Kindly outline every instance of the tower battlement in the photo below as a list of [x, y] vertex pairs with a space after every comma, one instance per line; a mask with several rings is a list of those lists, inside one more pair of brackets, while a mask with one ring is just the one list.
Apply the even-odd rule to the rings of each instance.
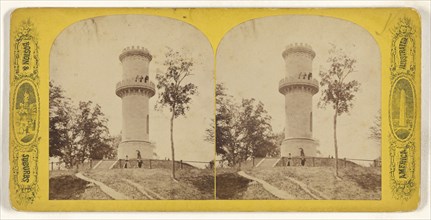
[[138, 46], [131, 46], [124, 48], [122, 52], [119, 57], [120, 61], [122, 62], [125, 57], [130, 56], [142, 56], [148, 59], [148, 61], [150, 61], [152, 60], [152, 56], [149, 51], [149, 50], [144, 47]]
[[117, 83], [116, 88], [116, 95], [122, 98], [126, 95], [131, 94], [141, 94], [146, 96], [151, 97], [155, 95], [155, 85], [153, 82], [149, 81], [146, 82], [133, 79], [127, 79], [121, 81]]
[[315, 79], [306, 79], [308, 78], [303, 79], [299, 79], [290, 77], [287, 78], [281, 79], [279, 82], [279, 92], [284, 95], [285, 95], [290, 92], [295, 91], [309, 92], [313, 95], [317, 93], [319, 89], [319, 84], [317, 80]]
[[283, 52], [282, 54], [283, 58], [285, 58], [291, 54], [296, 53], [303, 53], [307, 54], [312, 58], [310, 59], [314, 59], [315, 55], [316, 55], [312, 48], [309, 44], [303, 43], [291, 43], [293, 44], [289, 44]]

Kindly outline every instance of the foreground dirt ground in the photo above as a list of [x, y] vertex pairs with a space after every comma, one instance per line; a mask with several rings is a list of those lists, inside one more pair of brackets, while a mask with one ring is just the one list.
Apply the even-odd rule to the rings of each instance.
[[[303, 183], [312, 191], [316, 191], [329, 199], [336, 200], [377, 200], [381, 199], [381, 173], [380, 168], [355, 166], [357, 167], [339, 168], [339, 178], [336, 178], [334, 174], [334, 167], [276, 167], [270, 170], [265, 170], [255, 169], [247, 171], [247, 173], [264, 180], [279, 188], [294, 193], [298, 193], [297, 189], [291, 187], [292, 183], [288, 178], [292, 178]], [[303, 198], [299, 195], [299, 199], [309, 199], [307, 198]]]
[[[131, 199], [145, 200], [150, 198], [139, 190], [137, 186], [151, 192], [153, 198], [158, 197], [166, 199], [203, 200], [214, 199], [214, 174], [212, 170], [199, 169], [177, 170], [177, 177], [178, 181], [174, 181], [171, 177], [171, 173], [169, 169], [114, 169], [110, 170], [90, 170], [83, 172], [85, 176], [101, 182], [116, 191], [124, 194]], [[111, 199], [95, 185], [75, 177], [74, 172], [56, 171], [50, 173], [50, 199]]]
[[[264, 181], [279, 189], [284, 191], [291, 195], [292, 199], [301, 200], [306, 200], [315, 199], [312, 197], [318, 195], [319, 199], [340, 200], [379, 200], [381, 197], [381, 173], [380, 168], [355, 166], [356, 167], [340, 168], [339, 173], [339, 178], [334, 177], [334, 167], [287, 167], [257, 168], [244, 170], [247, 174]], [[250, 180], [242, 177], [237, 174], [238, 170], [234, 169], [217, 169], [217, 198], [224, 199], [274, 199], [273, 195], [267, 193], [262, 187]], [[254, 193], [246, 193], [250, 191]]]
[[112, 199], [102, 191], [101, 191], [99, 187], [89, 183], [76, 177], [74, 171], [50, 171], [49, 188], [49, 199], [52, 200], [107, 200]]
[[[272, 186], [288, 194], [288, 199], [303, 200], [321, 199], [336, 200], [381, 200], [381, 168], [354, 166], [356, 167], [344, 167], [339, 169], [339, 178], [334, 177], [334, 167], [279, 167], [247, 169], [243, 172], [257, 179], [248, 179], [238, 174], [238, 169], [226, 168], [217, 169], [216, 191], [214, 196], [214, 175], [213, 170], [205, 169], [186, 169], [177, 171], [177, 181], [172, 180], [170, 169], [127, 169], [93, 170], [82, 171], [83, 175], [104, 184], [113, 190], [125, 195], [129, 199], [141, 200], [156, 199], [179, 200], [211, 200], [215, 198], [219, 200], [276, 200], [284, 198], [271, 193], [266, 185]], [[101, 190], [97, 185], [76, 177], [74, 171], [51, 171], [50, 176], [50, 199], [63, 200], [104, 200], [112, 198]]]

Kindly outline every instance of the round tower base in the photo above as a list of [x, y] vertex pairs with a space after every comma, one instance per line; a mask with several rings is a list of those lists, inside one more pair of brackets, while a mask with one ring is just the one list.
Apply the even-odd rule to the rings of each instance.
[[117, 158], [120, 159], [126, 159], [126, 156], [128, 156], [128, 159], [137, 159], [137, 150], [139, 150], [142, 159], [152, 159], [153, 157], [153, 146], [150, 142], [144, 141], [124, 141], [119, 144], [119, 145], [117, 153]]
[[290, 152], [292, 157], [300, 156], [300, 148], [302, 148], [306, 157], [310, 156], [311, 157], [315, 157], [317, 154], [317, 149], [318, 143], [316, 140], [309, 138], [287, 138], [289, 139], [284, 139], [281, 145], [281, 157], [288, 157]]

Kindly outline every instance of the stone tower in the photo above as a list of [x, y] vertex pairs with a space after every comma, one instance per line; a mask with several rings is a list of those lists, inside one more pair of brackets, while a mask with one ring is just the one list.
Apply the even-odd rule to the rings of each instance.
[[312, 67], [313, 60], [316, 54], [308, 44], [295, 44], [288, 45], [282, 54], [285, 61], [285, 78], [279, 82], [279, 92], [285, 96], [285, 138], [282, 143], [281, 152], [281, 157], [287, 157], [290, 152], [292, 156], [300, 156], [300, 147], [304, 150], [305, 156], [316, 156], [316, 150], [318, 143], [312, 136], [313, 126], [312, 99], [313, 95], [317, 93], [319, 89], [318, 81], [313, 78]]
[[118, 149], [118, 159], [125, 159], [127, 155], [129, 159], [137, 158], [137, 150], [139, 150], [142, 158], [149, 159], [153, 157], [153, 147], [149, 141], [149, 100], [155, 93], [155, 85], [149, 79], [149, 66], [152, 56], [146, 48], [137, 46], [137, 47], [132, 46], [124, 49], [119, 57], [123, 67], [122, 80], [116, 84], [116, 95], [122, 99], [122, 139]]

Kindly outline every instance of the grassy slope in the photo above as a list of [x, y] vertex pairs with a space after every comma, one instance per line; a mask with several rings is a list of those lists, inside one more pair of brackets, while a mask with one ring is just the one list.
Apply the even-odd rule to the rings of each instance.
[[[286, 178], [287, 176], [302, 182], [311, 188], [323, 193], [331, 199], [347, 199], [358, 200], [381, 199], [381, 173], [379, 169], [362, 167], [340, 168], [341, 181], [334, 178], [334, 171], [332, 167], [277, 167], [269, 169], [253, 169], [246, 172], [292, 194], [298, 199], [312, 199], [303, 190]], [[133, 199], [148, 199], [142, 193], [121, 179], [128, 179], [141, 185], [145, 188], [153, 191], [167, 199], [214, 199], [213, 189], [214, 185], [213, 171], [197, 169], [181, 170], [177, 171], [178, 182], [174, 182], [171, 178], [169, 169], [115, 169], [111, 170], [87, 170], [84, 175], [100, 181]], [[278, 199], [269, 193], [259, 184], [239, 176], [234, 169], [217, 169], [217, 199]], [[55, 171], [50, 173], [50, 199], [96, 199], [111, 199], [97, 187], [75, 177], [73, 171]]]
[[[373, 200], [377, 200], [381, 198], [381, 173], [380, 169], [356, 166], [357, 167], [341, 168], [339, 170], [340, 179], [336, 179], [334, 175], [334, 167], [277, 167], [269, 169], [253, 169], [246, 172], [277, 187], [291, 193], [299, 192], [300, 189], [292, 188], [292, 184], [286, 177], [291, 177], [304, 183], [309, 187], [322, 193], [331, 199]], [[298, 199], [310, 199], [306, 194], [305, 196], [301, 193], [297, 195]]]
[[217, 178], [216, 193], [217, 199], [224, 200], [239, 200], [241, 199], [246, 200], [261, 199], [274, 200], [279, 199], [268, 192], [258, 183], [247, 179], [237, 174], [237, 169], [221, 168], [217, 168]]
[[111, 198], [101, 191], [100, 188], [76, 177], [74, 171], [50, 171], [49, 188], [49, 200], [84, 200], [88, 199], [99, 200], [106, 200]]
[[154, 192], [167, 199], [196, 199], [201, 200], [214, 198], [214, 186], [213, 171], [211, 170], [194, 169], [182, 170], [178, 170], [177, 173], [178, 182], [173, 181], [171, 177], [170, 178], [171, 172], [169, 169], [114, 169], [110, 170], [90, 170], [84, 173], [84, 175], [104, 183], [115, 190], [121, 192], [134, 199], [148, 199], [132, 186], [126, 183], [123, 179], [127, 179], [139, 184], [145, 188]]

